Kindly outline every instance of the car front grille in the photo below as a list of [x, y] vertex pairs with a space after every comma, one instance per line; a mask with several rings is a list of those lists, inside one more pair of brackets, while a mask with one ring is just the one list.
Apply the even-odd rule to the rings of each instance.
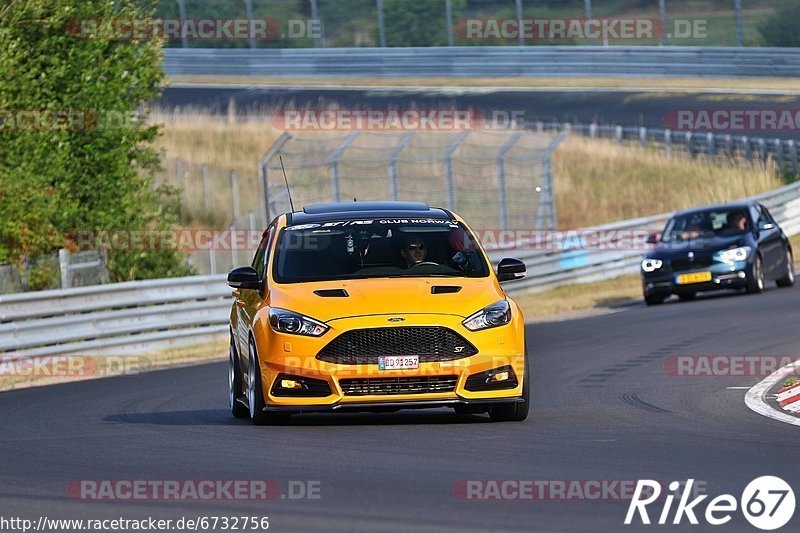
[[345, 396], [350, 396], [415, 394], [454, 392], [457, 381], [457, 376], [421, 376], [415, 377], [375, 378], [345, 379], [339, 381]]
[[709, 267], [712, 265], [713, 261], [712, 257], [697, 257], [692, 260], [686, 259], [676, 259], [671, 261], [671, 269], [676, 272]]
[[343, 333], [334, 339], [319, 352], [316, 359], [335, 364], [378, 364], [378, 356], [419, 356], [420, 363], [456, 360], [477, 354], [478, 350], [466, 339], [449, 328], [437, 326], [412, 327], [393, 327], [352, 330]]

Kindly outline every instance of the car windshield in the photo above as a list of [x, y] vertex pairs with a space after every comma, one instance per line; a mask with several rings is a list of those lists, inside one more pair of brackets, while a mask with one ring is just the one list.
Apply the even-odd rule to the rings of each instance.
[[283, 283], [386, 277], [426, 277], [443, 276], [466, 277], [487, 277], [489, 269], [479, 246], [471, 233], [459, 222], [432, 219], [414, 220], [377, 219], [297, 225], [284, 228], [280, 233], [274, 259], [273, 274], [276, 282]]
[[712, 238], [718, 236], [731, 236], [744, 234], [750, 230], [750, 222], [746, 209], [738, 208], [739, 209], [712, 210], [695, 212], [673, 217], [668, 223], [661, 238], [664, 242], [705, 238]]

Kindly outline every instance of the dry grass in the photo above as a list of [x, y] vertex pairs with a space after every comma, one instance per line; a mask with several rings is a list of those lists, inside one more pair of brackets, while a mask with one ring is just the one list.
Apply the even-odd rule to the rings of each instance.
[[557, 88], [563, 87], [578, 88], [652, 88], [700, 91], [707, 89], [768, 90], [800, 91], [800, 80], [793, 78], [753, 78], [749, 79], [723, 78], [651, 78], [599, 77], [507, 77], [493, 78], [471, 77], [308, 77], [291, 78], [287, 77], [183, 76], [173, 76], [170, 81], [174, 83], [231, 84], [271, 86], [382, 86], [401, 87], [414, 86], [437, 87], [492, 87]]
[[611, 280], [563, 286], [537, 293], [524, 294], [512, 297], [520, 306], [527, 321], [578, 311], [590, 309], [604, 309], [640, 298], [642, 294], [641, 282], [638, 276], [625, 276]]
[[629, 145], [622, 146], [607, 140], [596, 140], [573, 136], [560, 146], [554, 157], [554, 185], [556, 192], [559, 226], [563, 228], [574, 228], [651, 215], [694, 206], [735, 200], [777, 188], [784, 185], [772, 165], [764, 166], [740, 160], [721, 160], [708, 161], [702, 156], [690, 157], [683, 155], [670, 156], [660, 149]]

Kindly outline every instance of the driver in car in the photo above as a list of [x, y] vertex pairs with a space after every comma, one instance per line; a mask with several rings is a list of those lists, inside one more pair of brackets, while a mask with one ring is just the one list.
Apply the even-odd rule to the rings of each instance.
[[425, 242], [421, 237], [413, 236], [406, 239], [404, 242], [400, 252], [406, 264], [406, 268], [409, 268], [417, 264], [424, 262], [427, 256], [427, 246]]

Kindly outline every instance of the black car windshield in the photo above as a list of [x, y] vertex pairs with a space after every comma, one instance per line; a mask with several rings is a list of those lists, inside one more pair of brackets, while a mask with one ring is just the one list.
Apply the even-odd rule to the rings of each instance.
[[471, 233], [460, 222], [432, 219], [411, 220], [399, 219], [373, 219], [298, 225], [284, 228], [279, 235], [274, 261], [273, 276], [278, 283], [283, 283], [387, 277], [428, 277], [443, 276], [466, 277], [487, 277], [489, 269], [479, 246]]
[[750, 231], [750, 220], [746, 209], [742, 208], [701, 211], [681, 215], [671, 218], [667, 225], [662, 236], [662, 242], [694, 239], [741, 235]]

